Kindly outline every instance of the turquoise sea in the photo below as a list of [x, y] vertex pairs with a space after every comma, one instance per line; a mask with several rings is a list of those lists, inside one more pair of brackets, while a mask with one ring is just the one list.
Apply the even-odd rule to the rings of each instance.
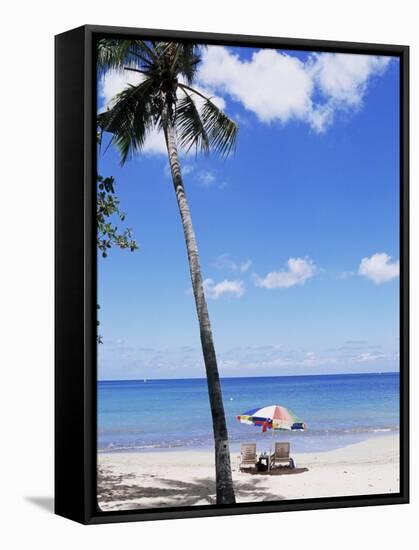
[[[399, 373], [383, 373], [379, 374], [362, 374], [229, 378], [222, 379], [223, 397], [231, 447], [233, 451], [237, 451], [241, 442], [256, 442], [260, 450], [271, 447], [272, 439], [291, 441], [296, 452], [328, 450], [388, 433], [397, 433], [399, 428]], [[168, 380], [98, 381], [98, 451], [141, 451], [203, 449], [213, 448], [212, 428], [206, 383], [206, 379], [172, 379]], [[236, 416], [250, 409], [271, 405], [277, 404], [290, 408], [307, 426], [307, 432], [289, 432], [279, 431], [262, 433], [260, 428], [241, 424], [236, 420]]]

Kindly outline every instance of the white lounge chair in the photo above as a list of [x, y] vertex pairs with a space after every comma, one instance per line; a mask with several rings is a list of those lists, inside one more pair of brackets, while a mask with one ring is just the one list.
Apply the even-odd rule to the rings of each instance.
[[240, 470], [255, 469], [258, 460], [256, 450], [256, 444], [252, 443], [250, 444], [241, 444]]
[[277, 467], [282, 466], [294, 467], [294, 462], [290, 455], [290, 442], [276, 442], [275, 445], [275, 451], [271, 454], [270, 461], [270, 469]]

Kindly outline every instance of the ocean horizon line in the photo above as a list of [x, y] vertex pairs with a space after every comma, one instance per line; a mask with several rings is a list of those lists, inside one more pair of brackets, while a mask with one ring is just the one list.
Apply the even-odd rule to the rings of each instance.
[[[248, 376], [220, 376], [220, 380], [245, 379], [257, 379], [280, 378], [302, 378], [325, 377], [350, 376], [360, 376], [383, 375], [400, 375], [400, 371], [374, 371], [372, 372], [367, 372], [327, 373], [305, 374], [283, 375], [270, 375]], [[206, 377], [202, 376], [200, 377], [156, 378], [147, 377], [120, 379], [97, 379], [97, 383], [106, 382], [143, 382], [146, 380], [147, 382], [156, 381], [174, 381], [197, 380], [205, 381]]]

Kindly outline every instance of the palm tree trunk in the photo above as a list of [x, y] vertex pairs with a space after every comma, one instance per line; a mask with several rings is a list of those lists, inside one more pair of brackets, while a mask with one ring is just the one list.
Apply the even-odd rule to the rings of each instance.
[[228, 435], [224, 411], [220, 381], [211, 327], [203, 286], [197, 245], [189, 208], [184, 188], [181, 171], [174, 128], [169, 121], [164, 130], [171, 173], [183, 227], [189, 263], [193, 291], [199, 323], [202, 349], [205, 364], [215, 443], [216, 487], [216, 498], [217, 504], [235, 504], [235, 498], [232, 480]]

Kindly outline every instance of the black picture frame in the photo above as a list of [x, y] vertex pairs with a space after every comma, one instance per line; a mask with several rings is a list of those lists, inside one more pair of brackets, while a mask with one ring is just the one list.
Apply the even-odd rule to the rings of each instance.
[[[267, 37], [86, 25], [55, 36], [55, 112], [56, 116], [55, 167], [55, 413], [55, 514], [86, 524], [243, 514], [408, 503], [409, 499], [409, 46]], [[97, 37], [140, 37], [186, 41], [190, 40], [212, 44], [252, 46], [328, 52], [357, 53], [398, 56], [400, 62], [400, 337], [400, 493], [379, 495], [308, 499], [278, 502], [242, 503], [231, 506], [191, 506], [148, 511], [100, 512], [96, 505], [96, 230], [95, 142], [96, 78], [94, 43]]]

